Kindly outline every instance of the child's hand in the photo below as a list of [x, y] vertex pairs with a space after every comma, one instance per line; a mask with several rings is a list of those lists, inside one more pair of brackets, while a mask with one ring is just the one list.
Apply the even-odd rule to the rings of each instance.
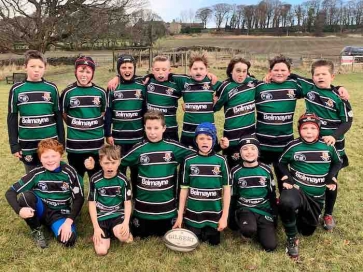
[[323, 136], [322, 138], [327, 145], [334, 146], [336, 141], [336, 139], [332, 136]]
[[214, 106], [217, 102], [219, 98], [218, 97], [214, 95], [213, 98], [213, 104]]
[[104, 239], [105, 235], [103, 231], [99, 226], [98, 228], [94, 229], [93, 241], [95, 245], [99, 245], [101, 243], [101, 239]]
[[13, 154], [13, 155], [17, 158], [21, 159], [22, 157], [22, 151], [20, 151]]
[[294, 186], [288, 183], [284, 182], [283, 185], [284, 188], [287, 189], [292, 189], [293, 187]]
[[329, 190], [334, 191], [335, 191], [336, 188], [336, 184], [327, 184], [326, 186]]
[[341, 99], [345, 100], [349, 100], [350, 96], [346, 88], [342, 87], [341, 86], [338, 90], [339, 95]]
[[66, 242], [69, 240], [72, 234], [72, 226], [73, 220], [68, 218], [66, 220], [61, 226], [58, 232], [58, 236], [60, 233], [61, 237], [61, 242], [65, 243]]
[[221, 217], [221, 218], [218, 223], [218, 227], [217, 230], [221, 232], [222, 231], [227, 227], [227, 218]]
[[228, 138], [224, 137], [223, 136], [220, 140], [220, 147], [223, 149], [225, 149], [229, 147], [229, 142]]
[[263, 79], [263, 82], [267, 83], [271, 83], [271, 78], [272, 78], [270, 73], [267, 73]]
[[23, 219], [25, 219], [33, 217], [34, 215], [35, 210], [29, 207], [25, 207], [21, 208], [19, 212], [19, 216]]
[[95, 161], [94, 161], [93, 157], [90, 156], [89, 158], [84, 161], [85, 168], [88, 170], [90, 170], [94, 169], [95, 165]]
[[172, 228], [173, 229], [177, 228], [181, 228], [182, 227], [183, 217], [179, 217], [179, 215], [175, 223]]
[[149, 82], [150, 78], [149, 77], [145, 77], [143, 81], [142, 82], [143, 85], [145, 85]]
[[126, 224], [126, 222], [122, 222], [124, 223], [120, 224], [118, 230], [117, 229], [118, 233], [122, 236], [120, 237], [128, 237], [129, 235], [129, 224]]
[[211, 73], [207, 73], [207, 77], [211, 80], [211, 84], [214, 85], [216, 84], [218, 80], [217, 76]]
[[114, 139], [111, 135], [110, 137], [106, 137], [106, 142], [111, 145], [114, 145]]
[[117, 87], [119, 83], [119, 79], [117, 76], [113, 78], [108, 82], [107, 86], [107, 90], [108, 88], [109, 90], [114, 91]]

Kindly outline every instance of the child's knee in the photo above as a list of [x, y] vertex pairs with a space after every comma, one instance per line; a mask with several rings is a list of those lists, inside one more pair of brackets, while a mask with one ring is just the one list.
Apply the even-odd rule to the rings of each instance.
[[245, 237], [250, 238], [254, 236], [257, 232], [257, 226], [254, 226], [250, 224], [248, 225], [243, 225], [241, 229], [240, 227], [240, 233]]
[[21, 207], [30, 207], [34, 209], [36, 209], [37, 198], [33, 192], [31, 191], [28, 191], [21, 193], [19, 196], [18, 202]]
[[277, 246], [277, 244], [276, 240], [266, 240], [261, 243], [261, 244], [263, 248], [266, 252], [271, 252], [275, 250]]
[[104, 245], [99, 245], [101, 246], [95, 246], [95, 251], [98, 256], [103, 256], [107, 255], [108, 251], [108, 247]]

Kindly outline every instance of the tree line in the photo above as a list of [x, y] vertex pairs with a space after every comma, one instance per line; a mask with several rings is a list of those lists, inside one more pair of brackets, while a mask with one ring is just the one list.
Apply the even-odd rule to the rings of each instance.
[[[342, 31], [346, 28], [351, 28], [363, 26], [363, 0], [351, 0], [347, 2], [340, 0], [313, 0], [294, 5], [276, 0], [264, 0], [255, 5], [233, 5], [225, 3], [221, 3], [208, 7], [204, 7], [197, 10], [195, 14], [195, 20], [202, 22], [206, 29], [208, 22], [214, 22], [218, 30], [223, 28], [228, 29], [254, 30], [258, 29], [261, 30], [273, 28], [286, 28], [293, 27], [299, 31], [306, 32], [321, 32], [325, 29], [328, 31]], [[185, 13], [181, 12], [182, 18]]]

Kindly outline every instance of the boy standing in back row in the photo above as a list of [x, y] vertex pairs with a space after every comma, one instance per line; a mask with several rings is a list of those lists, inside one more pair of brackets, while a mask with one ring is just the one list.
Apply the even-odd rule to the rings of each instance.
[[[59, 102], [58, 91], [56, 85], [43, 79], [44, 74], [47, 62], [43, 54], [34, 50], [30, 50], [25, 53], [25, 67], [27, 74], [27, 79], [23, 82], [15, 83], [10, 90], [8, 105], [8, 116], [7, 121], [10, 147], [12, 154], [23, 162], [27, 174], [31, 170], [41, 165], [38, 157], [36, 153], [38, 143], [43, 139], [50, 138], [56, 139], [64, 145], [64, 131], [63, 122], [59, 107]], [[20, 119], [18, 121], [18, 115], [20, 115]]]

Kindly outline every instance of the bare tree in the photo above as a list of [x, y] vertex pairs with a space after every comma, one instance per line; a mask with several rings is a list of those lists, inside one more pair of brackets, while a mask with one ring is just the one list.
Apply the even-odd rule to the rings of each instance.
[[[140, 8], [145, 4], [145, 0], [120, 0], [116, 1], [110, 0], [37, 0], [0, 0], [0, 17], [2, 25], [1, 33], [3, 37], [0, 41], [0, 46], [7, 46], [7, 50], [14, 50], [3, 43], [4, 40], [9, 44], [13, 44], [18, 42], [22, 42], [30, 48], [45, 52], [51, 44], [55, 44], [68, 38], [79, 30], [78, 20], [73, 20], [81, 14], [89, 14], [98, 10], [107, 10], [108, 14], [116, 10], [119, 15], [121, 9], [123, 16], [127, 16], [127, 11], [131, 8]], [[83, 15], [82, 23], [89, 27], [90, 24], [96, 27], [103, 27], [101, 23], [95, 24], [89, 23], [93, 20], [102, 18], [91, 18]]]
[[217, 28], [220, 29], [221, 26], [227, 15], [230, 11], [231, 9], [231, 5], [225, 3], [221, 3], [213, 6], [214, 16]]
[[197, 10], [196, 15], [195, 14], [196, 19], [198, 19], [204, 24], [204, 28], [206, 28], [208, 20], [210, 19], [213, 13], [213, 11], [212, 9], [208, 7], [204, 7]]

